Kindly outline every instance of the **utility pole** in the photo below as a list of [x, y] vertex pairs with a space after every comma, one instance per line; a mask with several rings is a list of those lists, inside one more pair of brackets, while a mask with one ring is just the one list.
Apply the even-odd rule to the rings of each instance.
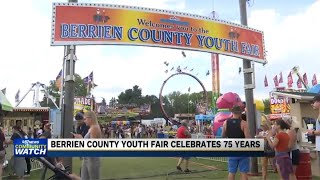
[[[65, 72], [62, 74], [65, 74], [65, 92], [64, 101], [62, 123], [62, 137], [65, 138], [73, 138], [71, 132], [73, 132], [74, 106], [74, 93], [75, 89], [74, 85], [75, 79], [74, 73], [75, 75], [75, 63], [76, 59], [75, 54], [75, 47], [74, 45], [70, 45], [65, 47], [66, 49], [66, 53], [67, 55], [65, 59]], [[64, 159], [65, 165], [70, 167], [70, 171], [72, 171], [72, 158], [69, 158], [69, 157]], [[77, 0], [68, 0], [69, 3], [77, 3]]]
[[[251, 138], [252, 137], [254, 137], [256, 133], [256, 118], [255, 111], [256, 113], [255, 107], [253, 94], [253, 90], [255, 87], [254, 82], [255, 80], [253, 74], [254, 76], [254, 66], [251, 65], [251, 61], [247, 60], [248, 59], [243, 59], [243, 63], [244, 83], [245, 93], [246, 105], [248, 121], [249, 130]], [[248, 25], [247, 20], [247, 15], [246, 4], [248, 0], [239, 0], [240, 12], [241, 24], [246, 26]], [[251, 157], [250, 160], [250, 172], [253, 176], [258, 174], [258, 162], [256, 157]]]

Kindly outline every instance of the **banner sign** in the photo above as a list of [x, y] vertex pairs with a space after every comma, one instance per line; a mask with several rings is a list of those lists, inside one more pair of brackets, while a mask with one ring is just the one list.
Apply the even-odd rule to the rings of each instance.
[[244, 26], [228, 22], [207, 17], [165, 10], [119, 5], [76, 3], [53, 3], [53, 16], [51, 45], [55, 46], [74, 45], [105, 45], [109, 44], [118, 45], [134, 45], [160, 47], [191, 50], [206, 52], [212, 52], [255, 61], [261, 63], [266, 63], [263, 32]]
[[75, 114], [81, 111], [85, 112], [93, 110], [92, 109], [92, 99], [87, 97], [75, 97], [74, 100], [74, 115], [77, 115]]
[[220, 138], [216, 139], [34, 139], [30, 140], [26, 139], [18, 139], [14, 141], [14, 157], [20, 157], [82, 157], [195, 157], [255, 157], [264, 155], [264, 139], [225, 139]]
[[271, 97], [270, 100], [270, 106], [271, 114], [285, 114], [290, 113], [290, 106], [289, 99], [284, 97], [280, 97], [276, 98], [275, 97]]

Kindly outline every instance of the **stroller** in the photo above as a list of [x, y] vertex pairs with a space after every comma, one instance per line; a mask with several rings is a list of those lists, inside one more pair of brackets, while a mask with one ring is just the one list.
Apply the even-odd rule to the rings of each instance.
[[62, 170], [51, 163], [46, 159], [42, 157], [38, 157], [40, 158], [34, 158], [41, 162], [45, 166], [49, 169], [54, 172], [54, 175], [47, 179], [48, 180], [71, 180], [73, 179], [69, 176], [70, 172], [68, 167], [66, 167], [66, 170]]

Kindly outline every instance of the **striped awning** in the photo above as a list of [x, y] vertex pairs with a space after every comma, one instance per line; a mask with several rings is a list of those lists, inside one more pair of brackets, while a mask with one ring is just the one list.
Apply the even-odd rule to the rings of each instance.
[[1, 90], [0, 93], [0, 105], [2, 106], [2, 110], [5, 111], [12, 111], [13, 109], [12, 105], [11, 104], [2, 92]]
[[13, 107], [13, 112], [49, 112], [50, 110], [50, 108], [48, 107], [30, 107], [32, 108], [24, 107], [15, 107], [14, 109]]

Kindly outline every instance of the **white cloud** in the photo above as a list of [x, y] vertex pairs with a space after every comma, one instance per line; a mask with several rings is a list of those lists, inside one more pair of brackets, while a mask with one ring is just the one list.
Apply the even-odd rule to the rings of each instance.
[[[320, 43], [319, 45], [320, 38], [317, 34], [317, 32], [320, 27], [320, 22], [314, 20], [314, 18], [320, 16], [320, 1], [316, 1], [308, 8], [300, 13], [287, 16], [280, 16], [280, 13], [276, 12], [273, 10], [255, 10], [250, 14], [249, 23], [250, 26], [264, 31], [266, 47], [268, 54], [267, 58], [269, 63], [264, 67], [258, 66], [256, 76], [257, 87], [256, 92], [266, 94], [272, 88], [264, 88], [263, 84], [265, 73], [268, 77], [270, 87], [274, 86], [272, 78], [282, 71], [285, 83], [282, 86], [286, 85], [288, 73], [295, 66], [299, 66], [301, 74], [307, 73], [308, 79], [310, 84], [313, 74], [319, 72], [318, 68], [320, 65], [320, 61], [317, 61], [318, 57], [318, 49], [320, 49]], [[294, 74], [295, 86], [296, 88], [296, 82], [297, 78]]]

